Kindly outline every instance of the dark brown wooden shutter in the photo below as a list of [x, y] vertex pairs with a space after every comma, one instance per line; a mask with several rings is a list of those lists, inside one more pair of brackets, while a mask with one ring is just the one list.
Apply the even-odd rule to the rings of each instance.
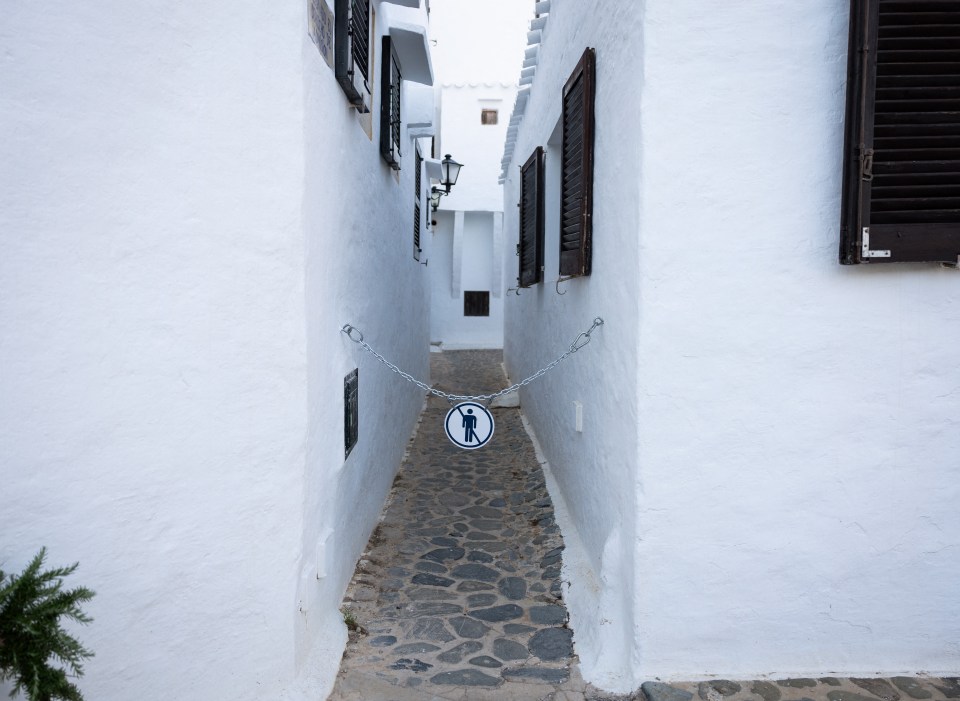
[[401, 101], [401, 77], [399, 62], [389, 36], [383, 36], [382, 44], [380, 148], [382, 157], [394, 170], [399, 170], [401, 154], [400, 145], [401, 121], [400, 109]]
[[543, 281], [544, 202], [544, 153], [542, 147], [537, 147], [521, 169], [521, 182], [519, 222], [519, 271], [518, 282], [520, 287], [527, 287]]
[[419, 145], [417, 145], [415, 152], [415, 178], [416, 198], [419, 202], [421, 198], [421, 175], [423, 160]]
[[335, 75], [351, 104], [366, 112], [366, 99], [369, 95], [369, 0], [335, 0]]
[[591, 269], [593, 137], [595, 72], [595, 51], [588, 47], [563, 89], [562, 122], [560, 248], [560, 274], [564, 276], [590, 275]]
[[352, 50], [355, 67], [365, 81], [369, 81], [369, 5], [368, 0], [351, 0], [352, 9], [351, 18], [351, 29], [353, 38]]
[[955, 0], [851, 0], [840, 257], [840, 263], [919, 261], [959, 262], [960, 250], [960, 3]]
[[421, 250], [420, 246], [421, 224], [421, 209], [419, 201], [415, 203], [414, 212], [414, 231], [413, 252], [413, 256], [416, 261], [420, 261], [420, 256]]
[[414, 259], [419, 261], [421, 250], [420, 244], [421, 228], [421, 174], [423, 163], [419, 145], [417, 145], [415, 151], [415, 195], [414, 218], [413, 255]]

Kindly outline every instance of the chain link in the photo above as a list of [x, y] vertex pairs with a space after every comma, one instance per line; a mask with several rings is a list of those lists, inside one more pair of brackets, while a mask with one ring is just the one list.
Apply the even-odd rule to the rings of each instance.
[[547, 373], [567, 358], [589, 344], [592, 332], [605, 323], [602, 318], [596, 317], [588, 330], [579, 334], [569, 347], [567, 351], [547, 365], [525, 379], [511, 386], [494, 393], [482, 395], [461, 395], [451, 394], [432, 387], [414, 377], [387, 360], [364, 340], [364, 335], [360, 330], [350, 324], [346, 324], [339, 330], [351, 340], [359, 345], [371, 354], [392, 371], [427, 392], [450, 402], [459, 401], [487, 401], [517, 391]]

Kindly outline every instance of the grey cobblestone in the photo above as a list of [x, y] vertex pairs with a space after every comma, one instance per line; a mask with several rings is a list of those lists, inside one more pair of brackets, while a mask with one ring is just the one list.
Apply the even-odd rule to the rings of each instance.
[[914, 699], [930, 699], [932, 696], [932, 692], [924, 688], [916, 679], [907, 677], [895, 677], [890, 680], [896, 687]]
[[702, 682], [648, 682], [641, 685], [646, 701], [688, 701], [699, 696], [708, 698], [712, 696], [723, 701], [758, 701], [758, 697], [766, 701], [780, 700], [787, 701], [888, 701], [897, 689], [912, 698], [939, 701], [950, 701], [949, 693], [957, 681], [954, 677], [934, 678], [916, 676], [908, 677], [903, 676], [890, 679], [878, 678], [851, 678], [833, 677], [782, 679], [778, 681], [764, 680], [732, 682], [727, 680], [714, 680]]
[[[352, 632], [331, 699], [393, 699], [394, 692], [372, 691], [385, 683], [404, 693], [401, 698], [449, 698], [449, 687], [461, 687], [471, 694], [498, 693], [497, 698], [541, 698], [564, 689], [562, 698], [584, 698], [572, 646], [572, 632], [564, 627], [568, 616], [558, 589], [548, 594], [550, 585], [559, 577], [563, 545], [553, 517], [553, 506], [533, 449], [516, 408], [495, 409], [496, 433], [486, 448], [465, 452], [450, 444], [443, 432], [442, 421], [450, 405], [431, 397], [393, 487], [382, 518], [369, 543], [345, 598], [345, 605], [364, 630], [376, 619], [377, 636]], [[465, 351], [431, 355], [433, 381], [447, 391], [487, 392], [505, 386], [499, 351]]]

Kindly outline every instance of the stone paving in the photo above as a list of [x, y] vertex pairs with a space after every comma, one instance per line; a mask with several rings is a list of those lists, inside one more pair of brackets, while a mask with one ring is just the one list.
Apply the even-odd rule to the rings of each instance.
[[[669, 682], [648, 681], [633, 695], [617, 696], [593, 688], [580, 677], [563, 599], [560, 569], [563, 545], [543, 475], [517, 408], [493, 409], [497, 430], [487, 447], [472, 451], [458, 450], [445, 436], [442, 423], [450, 404], [431, 396], [392, 489], [383, 516], [358, 564], [343, 605], [344, 616], [351, 630], [331, 701], [513, 700], [536, 701], [947, 701], [960, 698], [960, 681], [957, 677], [868, 679], [830, 677], [748, 681]], [[437, 387], [449, 392], [488, 393], [505, 386], [500, 351], [458, 351], [431, 355], [431, 373]]]
[[746, 681], [714, 680], [703, 682], [674, 683], [646, 682], [641, 686], [646, 701], [912, 701], [944, 701], [960, 698], [960, 677], [933, 678], [929, 677], [904, 676], [889, 678], [846, 678], [828, 677]]
[[[431, 396], [391, 492], [381, 523], [373, 534], [348, 589], [343, 611], [353, 629], [331, 699], [565, 699], [567, 690], [582, 689], [561, 593], [560, 563], [563, 546], [541, 470], [517, 408], [492, 409], [497, 427], [489, 444], [472, 452], [456, 448], [445, 436], [442, 423], [450, 404]], [[458, 351], [431, 355], [431, 374], [437, 387], [452, 392], [489, 393], [505, 386], [500, 351]]]

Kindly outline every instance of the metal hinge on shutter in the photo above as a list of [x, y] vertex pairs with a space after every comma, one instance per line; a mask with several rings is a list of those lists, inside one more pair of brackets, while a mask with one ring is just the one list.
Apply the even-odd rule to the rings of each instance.
[[888, 258], [892, 255], [890, 250], [871, 250], [869, 242], [870, 232], [869, 227], [862, 227], [862, 240], [861, 257], [865, 259], [872, 258]]
[[873, 167], [874, 149], [866, 149], [861, 145], [861, 156], [860, 161], [861, 179], [864, 181], [873, 181]]

